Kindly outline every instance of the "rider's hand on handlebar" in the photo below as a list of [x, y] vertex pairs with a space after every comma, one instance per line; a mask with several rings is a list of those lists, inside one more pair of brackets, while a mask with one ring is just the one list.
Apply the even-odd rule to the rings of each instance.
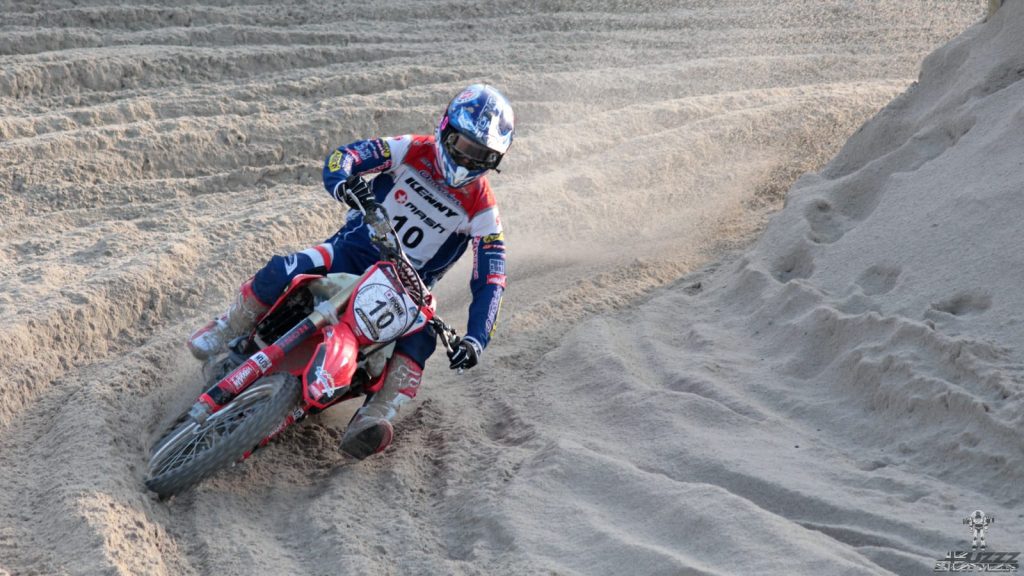
[[351, 208], [365, 212], [372, 209], [375, 204], [375, 200], [374, 195], [368, 183], [362, 177], [354, 176], [348, 179], [343, 186], [343, 191], [345, 203]]
[[477, 365], [481, 351], [479, 345], [471, 340], [457, 338], [452, 344], [452, 349], [447, 353], [450, 360], [450, 368], [454, 370], [468, 369]]

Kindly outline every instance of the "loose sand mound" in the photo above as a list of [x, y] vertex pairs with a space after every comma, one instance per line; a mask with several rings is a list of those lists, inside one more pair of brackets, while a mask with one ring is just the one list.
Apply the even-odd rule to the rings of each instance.
[[[1010, 515], [1020, 458], [1014, 412], [1016, 275], [1011, 194], [1020, 121], [1019, 55], [1010, 52], [1024, 18], [1018, 6], [931, 56], [923, 81], [860, 132], [819, 176], [804, 178], [761, 242], [741, 261], [649, 294], [752, 237], [798, 174], [820, 167], [855, 129], [915, 78], [922, 56], [981, 17], [978, 1], [839, 2], [783, 0], [772, 2], [400, 2], [340, 5], [106, 5], [101, 2], [0, 2], [0, 367], [0, 574], [667, 573], [901, 573], [948, 546], [963, 506], [993, 506]], [[319, 161], [330, 147], [362, 136], [428, 131], [444, 103], [462, 84], [490, 80], [510, 94], [520, 119], [519, 137], [496, 185], [509, 232], [511, 283], [500, 333], [481, 368], [459, 378], [433, 363], [420, 400], [403, 414], [396, 445], [382, 457], [350, 466], [335, 451], [342, 414], [309, 423], [251, 461], [166, 504], [153, 501], [142, 486], [144, 453], [162, 423], [191, 402], [198, 370], [181, 345], [188, 331], [223, 305], [231, 289], [271, 254], [301, 248], [333, 233], [344, 212], [319, 189]], [[441, 292], [447, 317], [463, 318], [465, 266], [452, 272]], [[999, 534], [1021, 536], [1009, 521]]]
[[[687, 277], [634, 309], [588, 320], [575, 327], [549, 356], [534, 385], [559, 391], [572, 400], [542, 403], [528, 409], [541, 437], [559, 437], [520, 469], [510, 488], [511, 500], [534, 503], [529, 522], [514, 520], [513, 541], [563, 567], [588, 573], [628, 559], [644, 573], [779, 574], [928, 574], [949, 549], [968, 549], [970, 532], [959, 521], [978, 507], [999, 518], [989, 535], [990, 550], [1019, 550], [1024, 539], [1024, 351], [1021, 238], [1024, 131], [1024, 3], [1009, 3], [989, 24], [974, 28], [926, 58], [920, 81], [864, 126], [820, 173], [800, 178], [754, 248], [726, 265]], [[597, 552], [582, 559], [564, 557], [565, 541]], [[577, 510], [574, 523], [559, 521]]]

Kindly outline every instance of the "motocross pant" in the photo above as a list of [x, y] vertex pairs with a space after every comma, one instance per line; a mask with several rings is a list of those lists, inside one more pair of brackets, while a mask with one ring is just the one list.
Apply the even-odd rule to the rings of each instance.
[[[322, 244], [285, 256], [274, 255], [255, 275], [252, 282], [252, 289], [257, 298], [264, 303], [273, 304], [294, 277], [301, 274], [317, 274], [338, 273], [361, 274], [378, 261], [379, 255], [367, 252], [362, 246], [345, 243], [344, 232], [340, 231]], [[422, 370], [426, 361], [434, 352], [436, 345], [436, 335], [431, 326], [419, 332], [399, 339], [396, 343], [395, 354], [401, 354], [410, 359]]]

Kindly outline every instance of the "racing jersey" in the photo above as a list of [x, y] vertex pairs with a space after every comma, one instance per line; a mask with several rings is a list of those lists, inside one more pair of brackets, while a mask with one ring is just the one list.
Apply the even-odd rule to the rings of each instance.
[[[334, 150], [326, 159], [322, 175], [325, 187], [335, 199], [343, 201], [342, 187], [350, 176], [374, 176], [371, 185], [376, 201], [386, 209], [405, 252], [427, 286], [432, 287], [462, 255], [471, 243], [474, 253], [474, 265], [470, 284], [472, 295], [465, 337], [486, 348], [494, 330], [506, 281], [504, 240], [496, 200], [485, 175], [461, 188], [448, 187], [436, 165], [435, 138], [427, 135], [406, 135], [402, 136], [357, 141]], [[339, 233], [344, 248], [376, 255], [380, 252], [370, 241], [370, 231], [359, 211], [350, 209], [345, 225]]]

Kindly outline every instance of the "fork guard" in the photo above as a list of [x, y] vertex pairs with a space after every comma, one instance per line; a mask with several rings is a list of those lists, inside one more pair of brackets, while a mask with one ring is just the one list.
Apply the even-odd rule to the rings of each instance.
[[351, 382], [357, 368], [359, 349], [358, 340], [351, 327], [345, 322], [323, 328], [324, 339], [316, 348], [303, 373], [303, 388], [304, 400], [309, 404], [322, 410], [350, 391]]

